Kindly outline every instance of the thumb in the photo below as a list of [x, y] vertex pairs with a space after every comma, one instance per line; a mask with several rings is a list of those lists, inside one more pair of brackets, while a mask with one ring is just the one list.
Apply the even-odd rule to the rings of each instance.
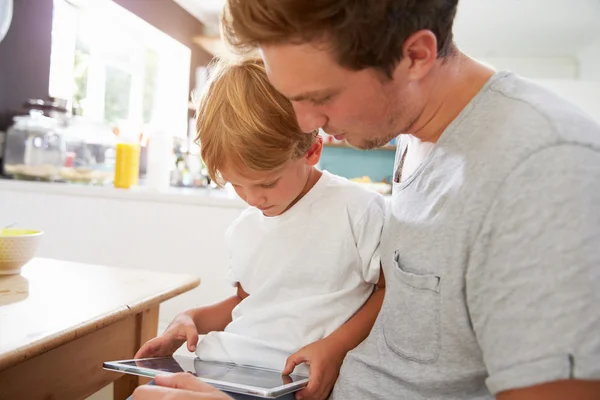
[[198, 341], [198, 333], [196, 328], [191, 326], [186, 328], [187, 347], [190, 352], [194, 352], [196, 349]]
[[282, 375], [290, 375], [294, 370], [297, 365], [302, 364], [305, 360], [303, 356], [299, 353], [296, 353], [292, 355], [286, 360], [286, 362], [285, 366], [282, 372]]

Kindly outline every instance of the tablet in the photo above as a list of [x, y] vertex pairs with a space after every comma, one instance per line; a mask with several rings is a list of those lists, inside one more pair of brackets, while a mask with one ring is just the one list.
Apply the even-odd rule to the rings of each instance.
[[308, 384], [308, 377], [301, 375], [294, 374], [287, 376], [282, 376], [281, 372], [277, 371], [225, 363], [203, 361], [196, 357], [175, 355], [171, 357], [164, 357], [104, 362], [103, 367], [108, 370], [149, 377], [155, 377], [156, 375], [183, 372], [191, 373], [203, 381], [221, 390], [234, 393], [245, 394], [265, 398], [276, 398], [300, 390]]

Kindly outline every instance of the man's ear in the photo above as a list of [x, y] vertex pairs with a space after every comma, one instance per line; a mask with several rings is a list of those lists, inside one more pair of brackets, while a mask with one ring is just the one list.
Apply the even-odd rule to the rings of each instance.
[[420, 80], [428, 73], [435, 63], [437, 58], [437, 40], [435, 34], [428, 30], [421, 30], [414, 33], [407, 38], [403, 46], [403, 58], [408, 61], [408, 76], [410, 80]]
[[323, 139], [321, 135], [317, 135], [315, 141], [307, 152], [306, 155], [306, 162], [308, 165], [315, 166], [319, 161], [322, 153], [323, 145]]

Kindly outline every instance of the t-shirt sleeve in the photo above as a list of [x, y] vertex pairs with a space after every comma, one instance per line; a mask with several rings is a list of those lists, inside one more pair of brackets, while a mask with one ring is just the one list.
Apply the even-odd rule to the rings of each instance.
[[588, 147], [563, 144], [540, 150], [519, 165], [505, 180], [476, 238], [470, 258], [466, 278], [466, 292], [470, 316], [489, 376], [486, 383], [492, 393], [564, 379], [600, 379], [600, 151]]
[[358, 251], [361, 260], [362, 276], [365, 281], [375, 284], [379, 281], [381, 258], [379, 252], [379, 246], [385, 217], [386, 207], [385, 202], [382, 196], [376, 195], [370, 203], [366, 211], [356, 225], [355, 237]]

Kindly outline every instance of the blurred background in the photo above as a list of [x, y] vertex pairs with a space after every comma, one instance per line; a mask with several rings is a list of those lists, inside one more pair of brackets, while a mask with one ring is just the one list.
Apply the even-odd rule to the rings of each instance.
[[[198, 148], [192, 143], [194, 110], [193, 93], [201, 89], [206, 78], [206, 67], [213, 57], [229, 57], [219, 35], [218, 23], [224, 0], [16, 0], [14, 4], [13, 20], [7, 35], [0, 45], [0, 131], [7, 131], [15, 114], [25, 114], [34, 109], [54, 110], [53, 115], [78, 124], [78, 130], [95, 131], [95, 135], [74, 138], [82, 143], [92, 137], [108, 146], [113, 138], [106, 134], [107, 130], [136, 137], [142, 145], [142, 178], [145, 171], [145, 145], [148, 137], [158, 129], [167, 130], [174, 141], [174, 152], [170, 164], [173, 185], [200, 187], [208, 184], [198, 157]], [[499, 70], [510, 70], [532, 79], [570, 99], [596, 118], [600, 119], [600, 3], [596, 0], [462, 0], [455, 25], [455, 41], [463, 51]], [[375, 182], [388, 181], [394, 157], [394, 143], [379, 150], [360, 152], [328, 138], [320, 167], [349, 178], [366, 177]], [[6, 142], [5, 135], [0, 134], [0, 143]]]

